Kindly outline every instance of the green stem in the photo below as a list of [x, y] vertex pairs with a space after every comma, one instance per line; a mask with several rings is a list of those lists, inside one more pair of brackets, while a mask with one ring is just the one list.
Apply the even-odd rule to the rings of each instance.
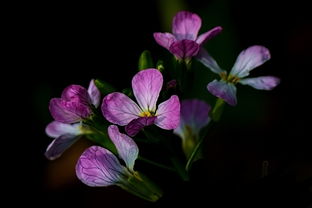
[[195, 148], [186, 164], [185, 168], [187, 172], [189, 171], [192, 164], [195, 158], [195, 157], [200, 149], [203, 143], [205, 137], [201, 138], [200, 140], [195, 147]]
[[199, 141], [195, 147], [189, 158], [185, 167], [185, 169], [188, 173], [191, 167], [191, 166], [196, 158], [197, 155], [203, 144], [204, 140], [205, 139], [208, 132], [215, 124], [216, 123], [212, 120], [206, 128], [202, 129], [199, 139]]
[[176, 172], [176, 170], [174, 168], [170, 167], [164, 165], [151, 160], [147, 159], [143, 157], [139, 156], [138, 159], [142, 161], [155, 166], [169, 171]]
[[213, 121], [218, 122], [220, 119], [223, 112], [223, 111], [225, 104], [224, 100], [219, 98], [218, 98], [214, 107], [211, 113], [213, 114], [211, 116]]
[[[151, 133], [149, 130], [145, 129], [144, 132], [146, 137], [149, 138], [155, 136], [153, 135], [158, 135], [158, 137], [161, 143], [166, 149], [169, 155], [170, 159], [171, 162], [174, 167], [175, 170], [180, 176], [184, 181], [188, 181], [189, 179], [188, 175], [184, 168], [184, 166], [176, 155], [176, 153], [172, 148], [170, 144], [170, 139], [166, 136], [159, 132], [157, 134], [152, 131]], [[150, 138], [153, 139], [155, 138]]]
[[175, 169], [182, 179], [184, 181], [189, 181], [189, 177], [187, 172], [185, 170], [183, 165], [179, 159], [177, 157], [173, 156], [170, 159], [175, 168]]

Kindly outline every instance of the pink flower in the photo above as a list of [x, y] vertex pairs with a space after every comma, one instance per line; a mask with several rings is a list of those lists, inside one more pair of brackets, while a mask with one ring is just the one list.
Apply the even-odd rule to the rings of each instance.
[[159, 104], [157, 108], [156, 104], [163, 84], [163, 75], [156, 69], [147, 69], [137, 73], [132, 80], [133, 93], [138, 103], [138, 105], [126, 95], [116, 92], [109, 94], [103, 99], [102, 107], [102, 112], [105, 118], [112, 123], [122, 126], [126, 126], [126, 132], [131, 136], [135, 135], [145, 126], [153, 124], [153, 123], [161, 128], [168, 130], [174, 129], [178, 126], [180, 117], [180, 105], [179, 98], [175, 95], [172, 96], [167, 100]]
[[214, 28], [198, 36], [199, 31], [201, 26], [201, 18], [197, 14], [186, 11], [179, 11], [173, 19], [172, 26], [172, 33], [159, 33], [161, 32], [154, 33], [154, 37], [157, 43], [162, 46], [168, 50], [174, 55], [175, 55], [177, 59], [189, 59], [197, 55], [203, 43], [212, 38], [216, 35], [220, 33], [223, 29], [219, 26]]
[[88, 90], [83, 87], [79, 85], [71, 85], [65, 88], [62, 93], [61, 98], [55, 98], [51, 99], [49, 107], [52, 117], [56, 120], [49, 124], [46, 128], [46, 134], [54, 139], [49, 145], [46, 150], [45, 155], [48, 159], [53, 160], [61, 156], [63, 152], [76, 142], [80, 137], [82, 135], [90, 133], [91, 131], [87, 126], [82, 124], [82, 120], [89, 117], [92, 113], [92, 104], [94, 107], [98, 107], [100, 103], [100, 93], [94, 83], [94, 80], [91, 80]]
[[211, 71], [220, 75], [221, 79], [220, 81], [214, 80], [208, 84], [207, 88], [209, 92], [217, 97], [222, 99], [230, 105], [234, 106], [237, 104], [236, 91], [236, 84], [239, 83], [244, 85], [248, 85], [256, 89], [261, 90], [271, 90], [279, 84], [280, 80], [279, 78], [272, 76], [263, 76], [255, 78], [246, 78], [251, 70], [261, 65], [270, 59], [270, 53], [268, 49], [262, 46], [255, 45], [248, 48], [240, 53], [234, 65], [229, 74], [225, 71], [220, 68], [215, 60], [202, 48], [200, 52], [197, 57], [204, 65], [211, 69]]
[[51, 99], [49, 107], [50, 112], [53, 118], [57, 121], [64, 123], [75, 123], [87, 118], [92, 114], [92, 110], [91, 105], [98, 107], [100, 103], [100, 93], [94, 83], [94, 80], [91, 80], [88, 90], [83, 87], [79, 85], [71, 85], [64, 89], [62, 93], [61, 98], [55, 98]]
[[116, 185], [129, 192], [148, 201], [157, 201], [162, 195], [161, 190], [154, 185], [147, 177], [134, 170], [135, 161], [138, 157], [139, 151], [138, 147], [134, 141], [128, 136], [119, 132], [118, 126], [112, 125], [108, 127], [108, 133], [111, 140], [114, 144], [118, 153], [119, 158], [124, 161], [121, 165], [120, 161], [113, 153], [106, 149], [98, 146], [93, 146], [87, 149], [80, 157], [76, 165], [76, 176], [85, 184], [92, 187], [104, 187], [114, 185]]
[[76, 174], [79, 179], [85, 184], [92, 187], [101, 186], [103, 187], [113, 185], [118, 185], [118, 183], [124, 180], [126, 181], [134, 172], [133, 168], [139, 152], [138, 146], [136, 144], [131, 138], [124, 134], [120, 133], [118, 127], [114, 125], [108, 126], [108, 132], [109, 136], [116, 147], [120, 158], [124, 161], [126, 167], [120, 163], [117, 157], [107, 149], [97, 146], [93, 146], [87, 149], [80, 157], [76, 165]]

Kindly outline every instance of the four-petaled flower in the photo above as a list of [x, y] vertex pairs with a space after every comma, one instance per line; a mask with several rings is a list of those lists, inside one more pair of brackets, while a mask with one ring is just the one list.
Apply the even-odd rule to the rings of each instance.
[[147, 69], [137, 73], [132, 80], [133, 93], [139, 105], [138, 105], [126, 95], [116, 92], [109, 94], [103, 99], [102, 107], [102, 112], [105, 118], [112, 123], [122, 126], [126, 126], [126, 131], [129, 136], [134, 136], [145, 126], [151, 125], [153, 123], [163, 129], [169, 130], [174, 129], [178, 126], [180, 118], [180, 104], [178, 96], [173, 95], [167, 100], [159, 104], [157, 109], [156, 105], [163, 82], [163, 75], [156, 69]]
[[92, 113], [92, 104], [94, 107], [98, 107], [100, 103], [100, 93], [94, 83], [94, 80], [91, 80], [88, 90], [83, 87], [79, 85], [71, 85], [64, 89], [62, 93], [61, 98], [55, 98], [51, 99], [49, 106], [50, 113], [55, 120], [64, 123], [75, 123], [83, 120], [84, 119], [89, 117]]
[[244, 85], [248, 85], [256, 89], [263, 90], [271, 90], [279, 84], [280, 80], [279, 78], [272, 76], [262, 76], [255, 78], [246, 78], [251, 70], [261, 65], [270, 59], [270, 53], [268, 49], [262, 46], [255, 45], [248, 48], [240, 53], [234, 65], [229, 74], [225, 71], [220, 68], [215, 60], [203, 49], [200, 52], [197, 57], [199, 61], [200, 61], [209, 68], [211, 69], [211, 71], [220, 75], [221, 79], [220, 81], [214, 80], [208, 84], [207, 89], [211, 93], [217, 97], [222, 99], [230, 105], [235, 106], [237, 103], [236, 93], [236, 89], [235, 84], [239, 83]]
[[172, 24], [172, 33], [154, 33], [154, 37], [157, 43], [165, 48], [171, 52], [177, 59], [182, 60], [188, 60], [197, 55], [203, 43], [208, 40], [219, 34], [223, 29], [219, 26], [214, 28], [198, 36], [199, 31], [201, 26], [201, 18], [197, 14], [186, 11], [180, 11], [174, 16]]
[[181, 104], [180, 125], [174, 131], [174, 133], [180, 136], [182, 140], [182, 147], [185, 154], [187, 159], [193, 151], [196, 145], [199, 141], [199, 136], [200, 130], [208, 124], [210, 120], [209, 113], [212, 107], [203, 101], [196, 99], [189, 100], [182, 100]]

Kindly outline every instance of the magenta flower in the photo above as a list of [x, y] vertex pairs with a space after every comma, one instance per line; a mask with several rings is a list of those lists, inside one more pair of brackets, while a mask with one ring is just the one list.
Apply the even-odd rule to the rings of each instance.
[[53, 160], [61, 156], [63, 152], [67, 149], [79, 139], [82, 134], [86, 134], [87, 133], [87, 129], [83, 128], [82, 124], [81, 123], [69, 124], [62, 123], [57, 121], [52, 121], [46, 128], [46, 134], [54, 139], [47, 148], [45, 154], [45, 155], [48, 159]]
[[55, 98], [51, 99], [49, 107], [50, 112], [53, 118], [57, 121], [64, 123], [75, 123], [89, 117], [92, 113], [92, 104], [94, 107], [98, 107], [100, 103], [100, 93], [94, 83], [94, 80], [91, 80], [88, 90], [83, 87], [79, 85], [71, 85], [64, 89], [62, 93], [61, 98]]
[[102, 107], [102, 112], [105, 118], [112, 123], [122, 126], [126, 126], [126, 131], [129, 136], [134, 136], [145, 126], [154, 124], [163, 129], [169, 130], [174, 129], [178, 126], [180, 117], [180, 105], [179, 98], [175, 95], [172, 96], [167, 100], [159, 104], [157, 108], [156, 104], [163, 84], [163, 75], [156, 69], [147, 69], [137, 73], [132, 80], [133, 93], [139, 105], [122, 93], [116, 92], [109, 94], [103, 99]]
[[138, 172], [133, 170], [135, 162], [138, 157], [139, 149], [135, 142], [128, 136], [119, 132], [118, 126], [112, 125], [108, 127], [108, 133], [111, 140], [114, 144], [118, 152], [119, 158], [123, 160], [125, 165], [122, 165], [117, 157], [113, 153], [106, 149], [98, 146], [93, 146], [87, 149], [80, 157], [76, 165], [76, 176], [85, 184], [92, 187], [104, 187], [114, 185], [119, 186], [129, 192], [144, 199], [151, 201], [155, 201], [159, 199], [163, 193], [153, 185], [151, 186], [152, 183], [144, 177]]
[[215, 60], [203, 49], [200, 52], [197, 57], [204, 65], [211, 69], [211, 71], [220, 75], [221, 79], [220, 81], [214, 80], [207, 85], [208, 91], [217, 97], [222, 99], [230, 105], [235, 106], [237, 103], [236, 93], [236, 89], [235, 85], [238, 83], [245, 85], [248, 85], [256, 89], [261, 90], [271, 90], [279, 84], [280, 80], [279, 78], [272, 76], [263, 76], [255, 78], [246, 78], [251, 70], [261, 65], [270, 59], [270, 53], [268, 49], [262, 46], [255, 45], [248, 48], [240, 53], [234, 65], [229, 74], [225, 71], [220, 68]]
[[172, 33], [154, 33], [154, 37], [157, 43], [165, 48], [171, 52], [178, 59], [189, 59], [197, 55], [203, 43], [212, 38], [221, 32], [222, 28], [218, 26], [198, 36], [199, 31], [201, 26], [201, 18], [197, 14], [186, 11], [179, 11], [173, 19], [172, 26]]
[[200, 130], [208, 124], [210, 120], [209, 113], [212, 107], [203, 101], [195, 99], [190, 100], [182, 100], [181, 104], [180, 125], [174, 131], [174, 133], [181, 137], [182, 141], [182, 146], [185, 154], [188, 158], [190, 156], [199, 140], [199, 136]]
[[85, 184], [89, 186], [106, 186], [115, 185], [130, 176], [133, 172], [134, 163], [138, 156], [139, 149], [135, 143], [131, 138], [124, 134], [120, 133], [117, 126], [113, 125], [108, 127], [108, 132], [109, 136], [116, 147], [120, 158], [125, 161], [126, 167], [121, 164], [115, 155], [108, 150], [98, 146], [93, 146], [87, 149], [80, 157], [77, 163], [76, 168], [76, 173], [78, 178]]

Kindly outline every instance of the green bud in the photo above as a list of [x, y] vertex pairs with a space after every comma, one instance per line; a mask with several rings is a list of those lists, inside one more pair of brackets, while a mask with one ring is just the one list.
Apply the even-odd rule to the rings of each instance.
[[98, 79], [97, 78], [94, 82], [96, 86], [102, 94], [103, 96], [104, 94], [104, 96], [108, 94], [116, 91], [114, 87], [108, 83]]
[[156, 68], [161, 72], [163, 72], [165, 70], [164, 63], [162, 60], [158, 60], [156, 64]]
[[138, 69], [139, 71], [150, 68], [154, 68], [154, 66], [151, 54], [148, 50], [144, 50], [140, 56], [138, 64]]

